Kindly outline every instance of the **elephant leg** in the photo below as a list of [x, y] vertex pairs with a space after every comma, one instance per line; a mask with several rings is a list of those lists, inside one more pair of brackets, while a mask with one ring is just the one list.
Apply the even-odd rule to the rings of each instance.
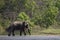
[[22, 36], [22, 30], [20, 30], [20, 36]]
[[28, 31], [29, 35], [31, 35], [30, 30], [29, 28]]
[[15, 36], [14, 31], [13, 29], [12, 34], [14, 36]]
[[11, 32], [10, 33], [9, 31], [8, 36], [11, 36]]
[[26, 33], [27, 32], [23, 31], [24, 35], [26, 35]]

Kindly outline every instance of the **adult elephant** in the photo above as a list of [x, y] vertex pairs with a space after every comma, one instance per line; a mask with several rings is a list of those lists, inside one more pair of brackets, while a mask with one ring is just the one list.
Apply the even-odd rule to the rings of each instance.
[[14, 36], [15, 36], [14, 31], [19, 30], [20, 32], [20, 36], [21, 36], [23, 32], [25, 36], [26, 34], [26, 30], [28, 30], [28, 32], [31, 36], [30, 30], [28, 26], [29, 25], [25, 23], [27, 22], [23, 22], [21, 23], [18, 21], [14, 21], [16, 22], [11, 23], [7, 29], [5, 30], [8, 32], [8, 36], [10, 36], [12, 34]]

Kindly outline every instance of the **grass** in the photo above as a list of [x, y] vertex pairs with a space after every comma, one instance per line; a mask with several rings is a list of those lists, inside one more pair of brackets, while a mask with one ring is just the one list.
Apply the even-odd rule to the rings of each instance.
[[60, 29], [45, 29], [47, 30], [43, 30], [39, 33], [43, 34], [47, 34], [56, 35], [60, 35]]
[[40, 30], [39, 28], [37, 29], [32, 29], [31, 33], [32, 31], [32, 35], [39, 35], [43, 34], [52, 35], [60, 35], [60, 29], [48, 28], [49, 29]]

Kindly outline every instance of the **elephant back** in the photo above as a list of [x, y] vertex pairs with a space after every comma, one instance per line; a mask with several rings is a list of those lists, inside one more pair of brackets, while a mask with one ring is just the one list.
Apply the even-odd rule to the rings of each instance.
[[18, 25], [18, 24], [22, 25], [22, 22], [18, 21], [13, 22], [13, 25]]

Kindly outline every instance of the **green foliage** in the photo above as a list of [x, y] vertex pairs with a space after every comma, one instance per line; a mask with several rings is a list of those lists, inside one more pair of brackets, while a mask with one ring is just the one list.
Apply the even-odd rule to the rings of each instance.
[[59, 8], [60, 11], [60, 0], [57, 0], [56, 3], [56, 5], [55, 6]]
[[[34, 10], [35, 5], [36, 5], [35, 1], [31, 0], [26, 0], [25, 6], [27, 7], [25, 8], [32, 10], [30, 9]], [[33, 9], [32, 9], [32, 8], [33, 8]]]
[[29, 16], [24, 12], [20, 12], [18, 16], [19, 19], [17, 20], [24, 20], [22, 21], [29, 20]]
[[0, 0], [0, 9], [4, 7], [5, 4], [4, 0]]
[[[47, 0], [45, 1], [43, 0], [44, 3], [44, 5], [42, 6], [41, 11], [39, 11], [39, 9], [37, 9], [38, 11], [37, 12], [35, 11], [35, 13], [33, 18], [32, 21], [34, 21], [35, 22], [35, 24], [40, 25], [42, 27], [48, 28], [49, 26], [51, 26], [52, 24], [54, 24], [55, 21], [57, 21], [55, 20], [59, 12], [58, 7], [55, 6], [56, 3], [54, 2], [54, 0], [51, 1], [51, 0]], [[46, 3], [47, 3], [47, 4]], [[46, 5], [45, 5], [46, 4]], [[44, 5], [45, 5], [45, 6]], [[47, 6], [48, 5], [48, 6]], [[44, 6], [44, 7], [43, 6]], [[47, 7], [47, 8], [46, 8]], [[45, 10], [44, 10], [45, 9]]]
[[54, 24], [54, 21], [57, 21], [55, 19], [58, 13], [58, 8], [53, 6], [54, 7], [49, 7], [48, 10], [43, 17], [44, 22], [43, 25], [45, 24], [46, 26], [47, 29], [50, 25]]

